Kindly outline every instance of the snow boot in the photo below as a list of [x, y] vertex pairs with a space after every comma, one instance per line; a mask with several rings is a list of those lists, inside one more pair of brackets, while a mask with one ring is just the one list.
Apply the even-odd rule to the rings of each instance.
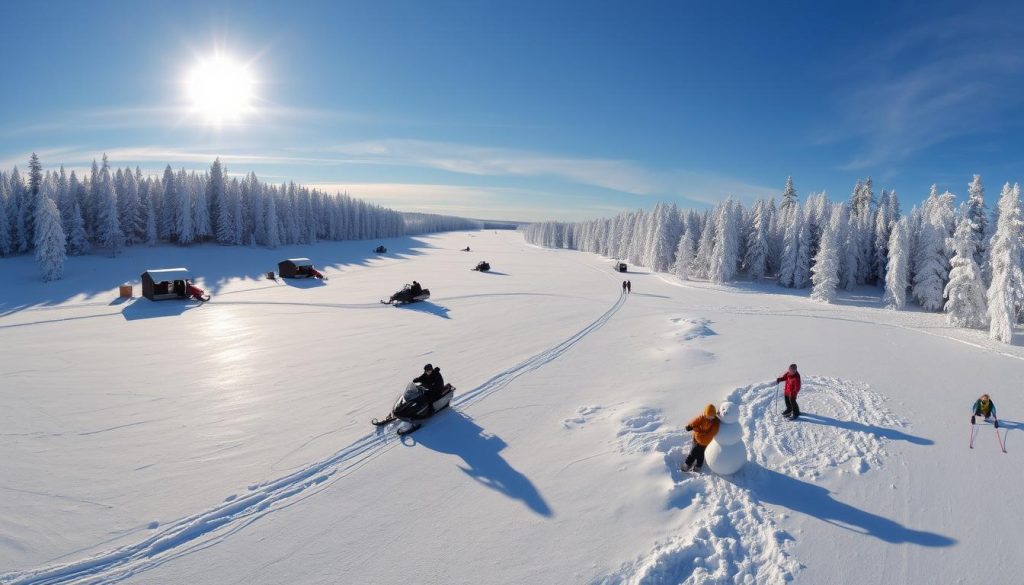
[[692, 468], [692, 472], [695, 473], [701, 473], [702, 469], [702, 466], [695, 466]]
[[681, 467], [682, 472], [690, 472], [692, 468], [692, 466], [691, 465], [684, 462]]
[[976, 424], [976, 418], [973, 414], [971, 417], [971, 423], [972, 425]]

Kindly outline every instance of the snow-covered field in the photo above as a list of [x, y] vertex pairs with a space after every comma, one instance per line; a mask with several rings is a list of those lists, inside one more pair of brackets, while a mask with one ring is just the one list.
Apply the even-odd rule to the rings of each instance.
[[[70, 260], [64, 281], [42, 284], [29, 257], [0, 261], [0, 583], [266, 584], [373, 583], [639, 583], [846, 584], [1019, 583], [1024, 566], [1018, 537], [1024, 527], [1021, 463], [1024, 457], [1024, 347], [988, 342], [983, 333], [946, 327], [940, 315], [884, 311], [867, 289], [841, 297], [838, 305], [821, 305], [768, 284], [721, 287], [631, 271], [634, 293], [625, 297], [607, 258], [528, 246], [517, 232], [474, 232], [389, 240], [385, 256], [368, 253], [377, 242], [328, 243], [275, 250], [219, 247], [130, 249], [117, 259], [89, 257]], [[691, 440], [683, 428], [705, 403], [738, 400], [750, 464], [734, 477], [684, 476], [678, 469]], [[437, 365], [458, 390], [452, 408], [403, 440], [370, 426], [426, 361]], [[209, 304], [117, 300], [115, 287], [144, 269], [188, 265], [214, 295]], [[780, 419], [773, 380], [794, 360], [804, 376], [802, 421]], [[274, 283], [259, 276], [295, 254], [324, 265], [330, 281]], [[980, 427], [969, 450], [969, 406], [980, 392], [990, 392], [1003, 418], [1006, 454], [990, 426]], [[401, 309], [377, 303], [413, 278], [432, 291], [431, 301]], [[491, 262], [491, 274], [469, 271], [482, 258]]]

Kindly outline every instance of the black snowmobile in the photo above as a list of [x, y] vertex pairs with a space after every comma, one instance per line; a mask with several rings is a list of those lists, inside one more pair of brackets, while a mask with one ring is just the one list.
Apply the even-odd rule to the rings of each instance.
[[381, 245], [374, 250], [374, 252], [380, 254], [385, 253], [387, 252], [387, 248], [385, 246]]
[[430, 295], [430, 289], [420, 288], [417, 292], [412, 285], [407, 284], [399, 291], [393, 294], [388, 301], [381, 300], [380, 302], [384, 304], [406, 304], [419, 301], [423, 301], [429, 299]]
[[405, 435], [415, 431], [423, 425], [416, 421], [426, 420], [438, 412], [448, 407], [454, 394], [455, 387], [450, 384], [446, 384], [440, 396], [433, 400], [430, 399], [430, 391], [420, 383], [411, 382], [400, 396], [388, 416], [381, 420], [375, 419], [371, 421], [373, 425], [380, 427], [400, 420], [397, 430], [398, 435]]
[[480, 261], [473, 270], [476, 271], [486, 272], [490, 270], [491, 266], [487, 261]]

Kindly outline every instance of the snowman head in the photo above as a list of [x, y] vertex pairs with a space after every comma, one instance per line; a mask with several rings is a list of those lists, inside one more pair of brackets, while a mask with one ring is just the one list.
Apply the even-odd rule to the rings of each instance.
[[739, 412], [738, 406], [732, 402], [726, 401], [721, 404], [718, 409], [718, 417], [721, 422], [725, 424], [732, 424], [738, 422]]

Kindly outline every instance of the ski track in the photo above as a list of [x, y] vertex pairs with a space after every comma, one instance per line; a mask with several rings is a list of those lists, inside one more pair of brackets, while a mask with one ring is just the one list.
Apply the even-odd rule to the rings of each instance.
[[[402, 439], [383, 427], [366, 435], [327, 458], [288, 475], [260, 484], [249, 486], [248, 493], [241, 496], [230, 496], [222, 503], [197, 514], [158, 526], [160, 531], [137, 543], [123, 546], [79, 561], [0, 575], [0, 583], [7, 585], [49, 585], [69, 583], [92, 584], [118, 582], [174, 559], [216, 544], [264, 515], [292, 504], [297, 496], [307, 497], [399, 444]], [[454, 398], [453, 407], [468, 408], [507, 386], [518, 377], [537, 370], [557, 359], [610, 320], [625, 303], [626, 295], [620, 294], [616, 301], [605, 313], [565, 340], [497, 374], [479, 386]]]
[[681, 509], [678, 532], [655, 543], [649, 552], [591, 583], [595, 585], [627, 584], [634, 585], [682, 584], [779, 585], [792, 581], [802, 565], [788, 553], [794, 538], [776, 526], [777, 511], [760, 499], [757, 489], [761, 467], [794, 477], [820, 478], [827, 473], [862, 473], [882, 465], [888, 439], [918, 440], [898, 430], [908, 424], [885, 408], [885, 400], [865, 384], [826, 377], [806, 377], [800, 396], [809, 409], [818, 414], [807, 414], [807, 420], [786, 421], [774, 412], [776, 387], [772, 384], [751, 385], [734, 390], [726, 399], [740, 405], [740, 421], [750, 463], [735, 476], [737, 481], [707, 472], [698, 476], [681, 473], [680, 466], [690, 444], [689, 433], [664, 424], [660, 410], [642, 407], [622, 415], [615, 443], [623, 455], [661, 455], [674, 483], [666, 495], [666, 509]]

